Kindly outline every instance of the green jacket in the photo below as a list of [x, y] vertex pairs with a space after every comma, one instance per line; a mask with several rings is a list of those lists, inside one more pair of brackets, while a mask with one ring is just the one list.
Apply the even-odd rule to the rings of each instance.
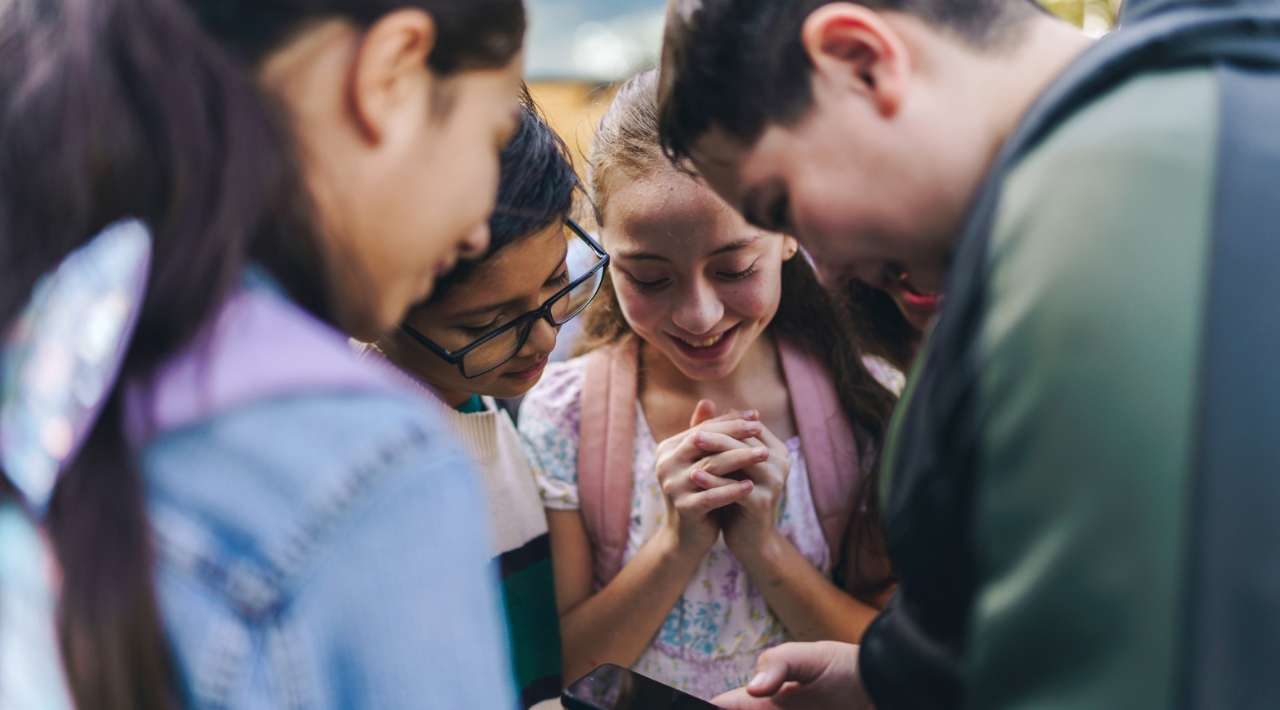
[[1126, 26], [1081, 57], [1039, 100], [1006, 146], [982, 191], [955, 257], [946, 306], [895, 419], [885, 457], [884, 505], [890, 551], [901, 579], [898, 597], [866, 633], [859, 666], [877, 708], [1280, 708], [1280, 490], [1280, 4], [1273, 2], [1131, 2]]

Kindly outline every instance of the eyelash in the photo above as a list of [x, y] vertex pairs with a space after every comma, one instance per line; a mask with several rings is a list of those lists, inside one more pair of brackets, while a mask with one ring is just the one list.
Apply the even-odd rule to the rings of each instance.
[[459, 326], [460, 329], [465, 332], [474, 335], [482, 335], [497, 327], [499, 323], [499, 318], [495, 317], [492, 321], [487, 324], [475, 326]]
[[757, 273], [757, 266], [758, 262], [752, 264], [746, 269], [739, 272], [722, 272], [717, 275], [725, 281], [739, 281], [747, 279]]
[[628, 278], [636, 287], [642, 291], [650, 292], [659, 290], [670, 284], [670, 279], [665, 278], [650, 282], [643, 281], [627, 273]]

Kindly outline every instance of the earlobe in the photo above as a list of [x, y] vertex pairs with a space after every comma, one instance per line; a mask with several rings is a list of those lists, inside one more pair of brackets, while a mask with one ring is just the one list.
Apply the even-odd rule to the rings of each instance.
[[787, 235], [784, 239], [784, 252], [783, 250], [784, 261], [789, 261], [797, 255], [799, 248], [797, 240], [793, 237]]
[[375, 143], [383, 142], [389, 133], [408, 113], [421, 114], [428, 99], [419, 99], [422, 94], [431, 95], [428, 84], [433, 80], [426, 62], [436, 43], [436, 30], [433, 18], [421, 10], [406, 9], [390, 13], [379, 20], [364, 33], [355, 52], [348, 80], [349, 105], [357, 127], [366, 140]]
[[885, 18], [868, 8], [850, 3], [832, 3], [819, 8], [809, 15], [801, 29], [802, 43], [813, 67], [815, 78], [868, 99], [882, 116], [893, 117], [901, 106], [910, 69], [906, 47]]

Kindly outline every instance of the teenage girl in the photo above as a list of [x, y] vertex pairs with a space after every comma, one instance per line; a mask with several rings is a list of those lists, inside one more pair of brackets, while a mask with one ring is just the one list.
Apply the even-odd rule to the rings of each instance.
[[520, 398], [538, 381], [556, 344], [559, 329], [585, 309], [599, 290], [607, 260], [601, 247], [569, 217], [579, 183], [565, 145], [540, 116], [526, 96], [517, 133], [502, 153], [498, 207], [490, 222], [490, 249], [481, 259], [465, 262], [438, 283], [429, 301], [414, 307], [399, 329], [379, 340], [376, 348], [410, 376], [436, 400], [475, 461], [484, 488], [495, 538], [493, 552], [501, 579], [512, 660], [523, 707], [558, 707], [561, 688], [561, 648], [546, 517], [531, 467], [510, 416], [494, 400]]
[[707, 699], [748, 681], [760, 650], [787, 640], [839, 639], [855, 643], [874, 616], [890, 575], [867, 529], [866, 478], [894, 399], [865, 369], [844, 311], [834, 306], [792, 238], [753, 229], [699, 181], [669, 165], [658, 146], [653, 72], [627, 82], [602, 121], [592, 149], [591, 186], [605, 245], [613, 257], [602, 296], [586, 323], [588, 355], [552, 367], [523, 403], [520, 427], [537, 459], [548, 512], [568, 677], [580, 675], [601, 662], [618, 663]]
[[[0, 577], [0, 596], [45, 582], [57, 600], [56, 638], [71, 702], [83, 708], [256, 707], [513, 707], [479, 498], [466, 463], [425, 401], [399, 388], [395, 372], [349, 352], [346, 334], [371, 340], [394, 328], [459, 258], [482, 251], [497, 187], [499, 151], [515, 130], [524, 16], [521, 0], [6, 0], [0, 9], [0, 335], [67, 346], [33, 370], [37, 389], [56, 400], [82, 363], [96, 364], [116, 348], [93, 334], [122, 314], [98, 321], [72, 313], [13, 326], [39, 278], [84, 244], [124, 232], [151, 244], [145, 291], [118, 379], [70, 391], [84, 434], [65, 419], [49, 420], [48, 435], [27, 441], [6, 436], [0, 502], [42, 528], [55, 562]], [[26, 678], [20, 668], [57, 664], [0, 628], [0, 679]], [[56, 691], [5, 682], [0, 706], [50, 707]], [[19, 399], [5, 402], [6, 424], [41, 415]], [[64, 322], [80, 325], [50, 340], [43, 332]], [[54, 480], [31, 461], [59, 460]]]

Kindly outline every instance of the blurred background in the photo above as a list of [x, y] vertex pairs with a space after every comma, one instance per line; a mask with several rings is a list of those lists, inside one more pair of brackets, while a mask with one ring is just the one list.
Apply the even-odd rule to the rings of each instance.
[[[528, 39], [528, 73], [533, 93], [554, 127], [567, 141], [582, 172], [594, 127], [610, 100], [617, 83], [639, 70], [655, 66], [660, 48], [665, 2], [661, 0], [529, 0], [530, 28]], [[1041, 0], [1045, 7], [1094, 36], [1102, 36], [1113, 27], [1122, 0]]]

